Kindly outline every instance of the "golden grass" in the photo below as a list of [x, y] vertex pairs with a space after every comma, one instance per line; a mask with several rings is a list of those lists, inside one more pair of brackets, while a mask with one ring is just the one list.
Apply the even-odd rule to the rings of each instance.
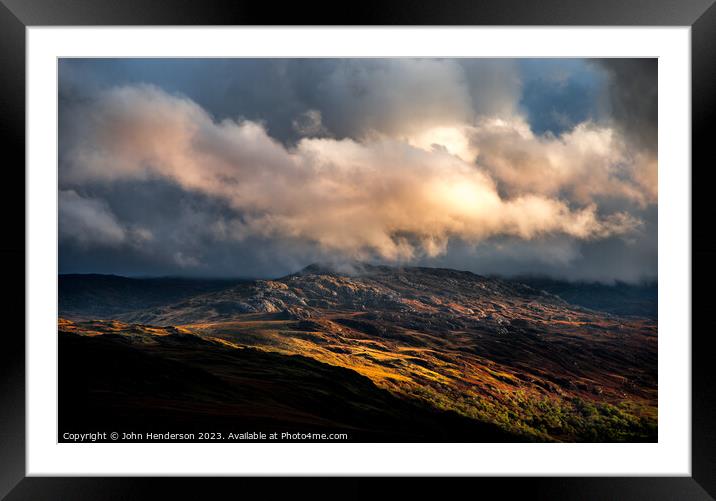
[[[526, 377], [514, 368], [457, 349], [467, 333], [455, 333], [446, 340], [432, 334], [405, 331], [416, 346], [406, 344], [399, 336], [373, 337], [325, 318], [315, 321], [319, 330], [301, 330], [299, 320], [268, 320], [257, 315], [247, 315], [247, 319], [220, 323], [197, 323], [165, 328], [110, 321], [74, 322], [64, 319], [57, 320], [60, 330], [91, 336], [112, 333], [134, 336], [165, 336], [176, 332], [191, 333], [231, 348], [247, 347], [289, 355], [301, 355], [332, 365], [350, 369], [370, 379], [378, 386], [398, 394], [422, 400], [438, 408], [453, 410], [466, 416], [496, 423], [508, 430], [542, 439], [560, 439], [596, 426], [608, 437], [621, 437], [625, 429], [656, 423], [656, 397], [621, 396], [614, 394], [601, 395], [599, 402], [593, 403], [594, 397], [580, 390], [568, 391], [533, 373]], [[574, 378], [576, 386], [593, 387], [598, 383], [587, 378]], [[618, 382], [626, 379], [618, 374], [605, 372], [603, 377]], [[560, 322], [574, 329], [578, 322]], [[431, 346], [419, 346], [420, 341]]]

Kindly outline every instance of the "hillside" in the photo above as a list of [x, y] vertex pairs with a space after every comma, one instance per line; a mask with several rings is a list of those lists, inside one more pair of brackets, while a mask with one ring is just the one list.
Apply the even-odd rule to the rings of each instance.
[[321, 363], [306, 357], [285, 355], [248, 348], [238, 349], [214, 340], [203, 339], [171, 329], [164, 331], [156, 329], [143, 335], [134, 326], [122, 326], [124, 333], [87, 337], [64, 331], [60, 332], [60, 430], [76, 434], [91, 428], [93, 432], [121, 430], [125, 432], [222, 433], [260, 432], [347, 433], [346, 441], [515, 441], [519, 438], [491, 424], [474, 422], [453, 412], [436, 410], [419, 402], [401, 398], [379, 388], [368, 379], [352, 371]]
[[61, 316], [91, 318], [111, 318], [116, 315], [148, 307], [156, 307], [173, 303], [198, 294], [221, 290], [241, 282], [241, 280], [166, 278], [130, 278], [113, 275], [85, 274], [67, 274], [59, 276], [58, 285], [59, 311]]
[[[61, 331], [86, 337], [109, 336], [135, 340], [133, 349], [150, 350], [168, 331], [201, 339], [208, 344], [185, 351], [185, 360], [207, 356], [207, 352], [253, 353], [290, 358], [297, 355], [323, 367], [341, 368], [370, 382], [377, 390], [412, 404], [457, 414], [479, 426], [494, 425], [504, 433], [526, 440], [565, 441], [655, 441], [657, 406], [657, 321], [643, 317], [625, 317], [576, 306], [555, 295], [516, 282], [478, 276], [468, 272], [428, 268], [393, 268], [362, 265], [346, 274], [316, 265], [277, 280], [245, 281], [138, 308], [130, 293], [127, 302], [107, 300], [98, 293], [89, 309], [83, 311], [82, 302], [72, 298], [73, 311], [60, 324]], [[95, 304], [104, 304], [105, 315], [89, 322]], [[317, 388], [330, 383], [313, 380]]]

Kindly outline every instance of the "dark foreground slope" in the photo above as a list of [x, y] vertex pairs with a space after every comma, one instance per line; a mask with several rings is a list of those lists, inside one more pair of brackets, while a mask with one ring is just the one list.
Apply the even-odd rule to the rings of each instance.
[[66, 433], [111, 432], [130, 433], [194, 433], [193, 441], [202, 441], [198, 433], [219, 433], [227, 441], [230, 433], [346, 433], [348, 441], [413, 441], [430, 442], [461, 441], [496, 442], [514, 441], [519, 438], [492, 426], [400, 398], [376, 386], [367, 378], [347, 369], [331, 366], [302, 356], [288, 356], [249, 348], [237, 349], [191, 335], [178, 333], [155, 337], [150, 341], [113, 334], [91, 337], [60, 331], [59, 342], [60, 369], [59, 378], [59, 440], [63, 442]]

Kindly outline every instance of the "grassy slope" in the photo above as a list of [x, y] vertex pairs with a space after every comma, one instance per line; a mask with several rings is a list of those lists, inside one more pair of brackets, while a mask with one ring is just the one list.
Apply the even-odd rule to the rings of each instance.
[[352, 371], [332, 366], [301, 356], [289, 356], [252, 349], [237, 349], [189, 335], [172, 332], [152, 340], [130, 339], [118, 334], [108, 334], [92, 337], [60, 331], [59, 420], [60, 432], [105, 431], [208, 432], [239, 433], [253, 431], [347, 432], [351, 441], [513, 441], [518, 438], [495, 426], [470, 420], [450, 412], [444, 412], [400, 398], [376, 386], [368, 379]]

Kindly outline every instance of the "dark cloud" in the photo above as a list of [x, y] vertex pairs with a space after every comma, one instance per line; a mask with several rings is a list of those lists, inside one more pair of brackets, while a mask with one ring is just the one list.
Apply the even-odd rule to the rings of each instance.
[[529, 242], [512, 238], [499, 238], [491, 240], [476, 248], [460, 242], [451, 242], [450, 250], [440, 257], [418, 261], [421, 265], [453, 268], [485, 275], [513, 276], [545, 276], [560, 279], [582, 281], [596, 281], [610, 283], [617, 281], [636, 283], [652, 281], [657, 277], [656, 271], [658, 266], [657, 209], [653, 206], [643, 214], [644, 224], [635, 238], [613, 237], [591, 242], [581, 242], [561, 236], [545, 238]]
[[180, 93], [198, 104], [217, 120], [242, 118], [264, 123], [269, 134], [283, 142], [294, 142], [302, 136], [292, 125], [310, 110], [320, 112], [325, 130], [338, 137], [360, 137], [371, 131], [402, 134], [407, 122], [416, 128], [431, 124], [449, 124], [469, 119], [475, 114], [492, 114], [512, 111], [519, 92], [520, 81], [515, 61], [505, 60], [366, 59], [67, 59], [60, 62], [60, 101], [85, 100], [88, 93], [111, 86], [151, 83], [170, 93]]
[[657, 146], [658, 106], [658, 58], [645, 58], [643, 59], [600, 59], [593, 61], [605, 70], [609, 78], [607, 93], [609, 105], [608, 115], [616, 122], [635, 146], [647, 149], [655, 154]]
[[60, 232], [59, 236], [60, 242], [85, 248], [96, 246], [114, 246], [124, 243], [127, 238], [127, 232], [104, 200], [100, 199], [82, 197], [73, 190], [59, 190], [59, 222]]

